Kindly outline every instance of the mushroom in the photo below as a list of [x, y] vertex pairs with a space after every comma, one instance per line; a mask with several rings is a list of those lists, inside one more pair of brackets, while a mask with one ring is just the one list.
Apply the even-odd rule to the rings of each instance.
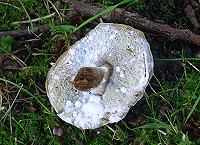
[[153, 74], [153, 59], [148, 42], [146, 40], [143, 32], [126, 25], [109, 23], [100, 23], [83, 38], [70, 47], [67, 51], [62, 54], [56, 62], [52, 64], [47, 76], [46, 85], [47, 95], [51, 104], [60, 118], [66, 122], [82, 129], [93, 129], [98, 128], [106, 124], [120, 121], [125, 117], [130, 108], [136, 104], [142, 97], [151, 77]]

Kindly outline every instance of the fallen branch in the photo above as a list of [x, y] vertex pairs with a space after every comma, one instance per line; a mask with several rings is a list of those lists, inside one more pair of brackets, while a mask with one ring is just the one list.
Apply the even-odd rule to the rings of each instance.
[[42, 25], [34, 27], [34, 30], [32, 31], [27, 28], [28, 29], [20, 30], [6, 31], [4, 31], [0, 32], [0, 37], [7, 36], [22, 36], [31, 35], [43, 33], [48, 32], [50, 30], [50, 26], [47, 24], [43, 24], [45, 25]]
[[[136, 13], [132, 13], [124, 10], [118, 9], [116, 9], [112, 11], [101, 16], [103, 19], [109, 22], [124, 23], [128, 25], [131, 25], [139, 29], [143, 29], [154, 32], [162, 36], [168, 37], [169, 39], [173, 40], [178, 39], [190, 42], [195, 44], [200, 45], [200, 36], [194, 33], [187, 29], [186, 30], [182, 29], [177, 29], [173, 28], [166, 24], [157, 23], [149, 20], [141, 16]], [[105, 9], [103, 8], [99, 8], [92, 5], [72, 0], [62, 0], [62, 1], [70, 4], [75, 11], [86, 14], [90, 16], [93, 16], [99, 13]]]

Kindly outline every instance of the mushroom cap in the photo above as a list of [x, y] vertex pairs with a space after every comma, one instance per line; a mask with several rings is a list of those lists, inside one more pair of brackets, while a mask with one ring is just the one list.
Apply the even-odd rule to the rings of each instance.
[[[100, 23], [83, 38], [70, 47], [67, 51], [62, 54], [57, 61], [53, 64], [48, 73], [46, 84], [47, 95], [51, 104], [54, 108], [60, 118], [66, 122], [82, 129], [93, 129], [98, 128], [106, 124], [117, 122], [124, 118], [128, 111], [133, 106], [141, 99], [152, 75], [153, 75], [153, 59], [148, 42], [146, 40], [143, 32], [126, 25], [109, 23]], [[79, 70], [84, 67], [101, 67], [106, 61], [113, 66], [113, 71], [105, 91], [103, 95], [95, 95], [88, 91], [81, 91], [76, 89], [73, 85], [74, 78]]]

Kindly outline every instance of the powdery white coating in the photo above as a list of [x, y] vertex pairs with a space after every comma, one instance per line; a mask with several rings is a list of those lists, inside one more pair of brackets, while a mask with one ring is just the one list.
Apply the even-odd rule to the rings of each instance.
[[82, 104], [81, 103], [78, 99], [75, 103], [76, 108], [77, 107], [81, 107]]
[[[145, 89], [153, 73], [153, 59], [148, 42], [146, 40], [144, 34], [140, 31], [128, 26], [120, 24], [101, 23], [87, 35], [82, 39], [74, 44], [70, 49], [60, 56], [56, 63], [54, 63], [48, 73], [46, 84], [47, 94], [52, 105], [60, 118], [65, 121], [79, 128], [86, 129], [94, 129], [109, 123], [117, 122], [124, 118], [132, 105], [136, 104], [136, 102], [142, 98]], [[107, 62], [113, 66], [113, 72], [111, 76], [105, 92], [103, 95], [95, 95], [91, 92], [85, 92], [77, 90], [73, 86], [73, 81], [79, 69], [83, 67], [98, 67], [102, 66]], [[98, 87], [101, 88], [101, 85], [105, 82], [104, 78]], [[95, 87], [94, 89], [91, 91], [95, 91]]]
[[120, 71], [120, 76], [121, 78], [125, 78], [125, 75], [123, 71]]
[[121, 87], [120, 91], [123, 93], [127, 93], [127, 89], [125, 87]]
[[121, 71], [119, 70], [121, 70], [119, 66], [116, 66], [116, 71], [119, 72]]

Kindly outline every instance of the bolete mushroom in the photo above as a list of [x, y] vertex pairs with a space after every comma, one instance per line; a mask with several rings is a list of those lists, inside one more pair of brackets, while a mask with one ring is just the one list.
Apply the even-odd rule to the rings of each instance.
[[117, 122], [124, 118], [131, 106], [135, 105], [137, 101], [141, 99], [152, 75], [153, 75], [153, 59], [148, 42], [146, 40], [143, 32], [126, 25], [121, 24], [101, 23], [92, 30], [83, 38], [70, 47], [67, 51], [62, 54], [57, 61], [53, 64], [48, 73], [46, 84], [47, 95], [58, 116], [64, 121], [82, 129], [94, 129], [109, 123]]

